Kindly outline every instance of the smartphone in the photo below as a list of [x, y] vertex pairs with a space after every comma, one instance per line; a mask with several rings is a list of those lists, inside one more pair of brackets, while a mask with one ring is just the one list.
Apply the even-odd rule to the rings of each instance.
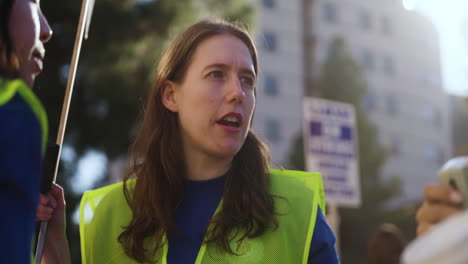
[[444, 164], [438, 173], [439, 181], [440, 183], [448, 185], [455, 189], [461, 193], [463, 197], [463, 208], [468, 208], [468, 156], [462, 156], [456, 157], [451, 159]]

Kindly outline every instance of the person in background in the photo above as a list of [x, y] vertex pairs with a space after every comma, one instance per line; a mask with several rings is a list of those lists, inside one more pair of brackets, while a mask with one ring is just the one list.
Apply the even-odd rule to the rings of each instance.
[[379, 228], [371, 237], [369, 241], [368, 251], [367, 264], [400, 264], [400, 257], [406, 245], [405, 240], [400, 230], [395, 225], [391, 224], [382, 224]]
[[[321, 176], [313, 173], [277, 170], [270, 169], [270, 154], [266, 146], [252, 131], [251, 126], [257, 98], [256, 82], [259, 71], [256, 47], [248, 32], [241, 26], [223, 21], [204, 20], [194, 24], [176, 38], [164, 53], [156, 70], [155, 83], [150, 92], [139, 132], [131, 149], [132, 164], [124, 182], [85, 193], [80, 206], [80, 226], [82, 263], [294, 263], [337, 264], [339, 260], [334, 246], [335, 238], [324, 217], [325, 204]], [[45, 256], [46, 263], [70, 263], [59, 255], [68, 249], [62, 246], [67, 244], [59, 240], [51, 240]], [[64, 213], [50, 213], [44, 220], [51, 220], [64, 225]], [[53, 196], [61, 211], [64, 207], [63, 196]], [[63, 226], [54, 230], [65, 230]]]
[[462, 207], [463, 197], [459, 192], [449, 186], [441, 184], [430, 184], [425, 187], [424, 194], [424, 200], [422, 206], [418, 210], [416, 215], [417, 227], [417, 236], [421, 235], [425, 233], [435, 225], [447, 218], [458, 213], [462, 212]]
[[39, 1], [23, 0], [0, 0], [0, 150], [0, 206], [3, 211], [1, 219], [0, 232], [1, 236], [0, 245], [1, 250], [0, 263], [30, 263], [31, 257], [31, 248], [35, 226], [35, 218], [39, 195], [40, 178], [43, 155], [45, 151], [48, 129], [46, 113], [41, 104], [31, 89], [35, 79], [42, 69], [45, 53], [44, 44], [52, 37], [52, 31], [40, 8]]

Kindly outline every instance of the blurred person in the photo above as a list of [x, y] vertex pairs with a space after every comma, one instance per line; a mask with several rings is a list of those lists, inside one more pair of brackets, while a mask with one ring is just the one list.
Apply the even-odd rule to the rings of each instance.
[[439, 184], [430, 184], [425, 187], [424, 192], [424, 200], [422, 206], [418, 210], [416, 215], [417, 227], [417, 236], [421, 235], [425, 233], [435, 225], [451, 216], [463, 211], [462, 207], [463, 197], [458, 191], [447, 185]]
[[367, 264], [400, 264], [400, 257], [406, 245], [405, 240], [401, 232], [398, 227], [392, 224], [387, 223], [380, 226], [376, 232], [372, 235], [369, 241], [368, 252]]
[[27, 0], [0, 0], [0, 149], [0, 206], [3, 210], [0, 231], [1, 236], [0, 247], [2, 251], [0, 258], [0, 263], [30, 263], [31, 248], [35, 226], [35, 216], [39, 195], [41, 167], [46, 144], [48, 127], [46, 114], [42, 105], [31, 89], [36, 76], [41, 72], [45, 53], [44, 45], [51, 37], [52, 31], [40, 8], [39, 0], [35, 1]]
[[[256, 48], [249, 34], [243, 27], [223, 21], [203, 20], [193, 25], [177, 37], [163, 54], [156, 71], [155, 84], [150, 91], [141, 126], [131, 149], [132, 163], [123, 183], [119, 183], [84, 193], [80, 208], [80, 226], [82, 263], [297, 263], [332, 264], [340, 262], [334, 247], [335, 238], [323, 215], [324, 204], [322, 180], [319, 174], [270, 169], [270, 154], [265, 144], [250, 130], [256, 102], [256, 80], [259, 71]], [[40, 217], [40, 220], [53, 220], [49, 225], [60, 225], [48, 234], [60, 239], [47, 240], [44, 263], [70, 263], [69, 257], [60, 254], [66, 250], [65, 235], [52, 233], [65, 231], [63, 192], [54, 184], [55, 195], [43, 199], [57, 204], [55, 211]]]

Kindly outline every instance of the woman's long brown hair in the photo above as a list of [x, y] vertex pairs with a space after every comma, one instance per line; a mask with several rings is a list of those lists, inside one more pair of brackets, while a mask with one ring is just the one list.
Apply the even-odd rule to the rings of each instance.
[[18, 77], [18, 70], [19, 68], [17, 59], [13, 52], [12, 43], [9, 30], [9, 22], [14, 1], [15, 0], [0, 0], [0, 77], [10, 78], [14, 78]]
[[[151, 263], [157, 253], [167, 241], [163, 241], [164, 234], [176, 231], [173, 221], [175, 213], [183, 197], [184, 176], [186, 171], [177, 113], [172, 112], [165, 108], [162, 102], [161, 91], [163, 83], [167, 80], [179, 83], [183, 81], [184, 75], [188, 68], [198, 45], [204, 40], [215, 35], [228, 34], [239, 38], [249, 49], [256, 73], [258, 73], [258, 63], [257, 52], [253, 41], [248, 33], [243, 27], [223, 21], [203, 20], [191, 26], [176, 39], [163, 54], [156, 71], [156, 79], [150, 93], [139, 132], [131, 148], [131, 167], [124, 180], [124, 193], [133, 214], [129, 224], [119, 236], [119, 240], [128, 256], [140, 262]], [[267, 148], [252, 131], [249, 131], [243, 146], [233, 159], [231, 168], [226, 177], [223, 200], [223, 208], [211, 219], [204, 243], [214, 243], [234, 255], [229, 245], [233, 234], [239, 231], [243, 232], [241, 239], [261, 236], [268, 228], [274, 228], [278, 225], [275, 216], [273, 199], [268, 190], [269, 184], [270, 155]], [[134, 187], [130, 187], [128, 180], [134, 177], [137, 179]], [[148, 239], [152, 242], [149, 248], [144, 241]]]

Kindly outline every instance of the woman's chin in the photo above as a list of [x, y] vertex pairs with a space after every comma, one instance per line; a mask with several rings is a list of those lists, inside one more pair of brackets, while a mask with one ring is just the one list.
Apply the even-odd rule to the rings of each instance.
[[37, 74], [30, 73], [28, 74], [20, 74], [20, 78], [31, 88], [33, 88], [34, 83], [36, 75]]
[[241, 147], [240, 145], [236, 144], [228, 144], [230, 145], [225, 145], [220, 147], [215, 151], [217, 156], [224, 158], [228, 158], [232, 159], [239, 151]]

